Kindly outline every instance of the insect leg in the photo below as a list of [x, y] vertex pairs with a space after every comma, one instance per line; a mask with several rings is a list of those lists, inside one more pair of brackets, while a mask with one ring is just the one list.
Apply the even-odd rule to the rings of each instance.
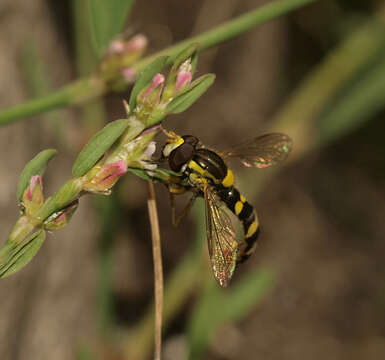
[[171, 192], [169, 192], [170, 202], [171, 207], [172, 223], [175, 227], [179, 225], [183, 218], [187, 215], [191, 208], [195, 200], [198, 197], [198, 193], [194, 192], [193, 193], [192, 197], [191, 197], [186, 205], [178, 216], [176, 215], [175, 194]]

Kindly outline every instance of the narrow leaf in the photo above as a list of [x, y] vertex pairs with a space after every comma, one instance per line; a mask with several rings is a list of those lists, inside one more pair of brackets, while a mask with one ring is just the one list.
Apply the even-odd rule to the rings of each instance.
[[31, 160], [27, 164], [24, 168], [21, 174], [18, 185], [17, 194], [17, 199], [20, 201], [25, 190], [29, 185], [30, 180], [32, 176], [37, 175], [43, 176], [47, 165], [49, 161], [56, 155], [57, 151], [54, 149], [48, 149], [42, 151], [38, 154]]
[[121, 119], [110, 123], [97, 133], [85, 146], [81, 151], [78, 156], [73, 166], [72, 171], [74, 178], [79, 177], [83, 175], [90, 170], [103, 155], [122, 134], [127, 127], [130, 122], [126, 119]]
[[377, 64], [369, 63], [370, 68], [366, 67], [361, 72], [357, 73], [355, 77], [343, 87], [339, 93], [326, 105], [320, 114], [316, 125], [319, 130], [321, 143], [327, 143], [344, 134], [352, 131], [363, 124], [363, 122], [369, 120], [384, 107], [385, 99], [385, 56], [376, 55]]
[[148, 181], [152, 181], [154, 179], [150, 176], [149, 176], [147, 172], [143, 169], [135, 168], [127, 168], [127, 171], [132, 173], [137, 176], [143, 179]]
[[189, 359], [197, 359], [202, 358], [204, 353], [209, 345], [210, 340], [212, 336], [219, 327], [229, 322], [239, 320], [251, 310], [270, 289], [273, 283], [273, 274], [269, 271], [255, 271], [249, 275], [238, 284], [225, 290], [218, 287], [214, 282], [204, 291], [191, 316], [188, 328], [189, 346], [191, 353]]
[[133, 168], [127, 168], [127, 171], [132, 173], [137, 176], [145, 180], [154, 182], [159, 181], [168, 184], [168, 180], [170, 176], [178, 177], [181, 175], [179, 174], [167, 169], [158, 168], [150, 171], [154, 174], [151, 176], [149, 175], [149, 171], [143, 170], [145, 169]]
[[191, 57], [196, 57], [199, 45], [199, 43], [192, 43], [179, 53], [175, 59], [171, 70], [177, 69], [184, 61]]
[[122, 31], [131, 8], [135, 0], [89, 0], [89, 20], [93, 45], [97, 54], [102, 55], [110, 43], [118, 33]]
[[247, 276], [238, 284], [236, 284], [230, 293], [226, 298], [225, 307], [225, 315], [222, 320], [225, 322], [235, 321], [242, 318], [272, 289], [274, 282], [274, 273], [268, 269], [264, 270], [256, 269]]
[[12, 243], [6, 244], [0, 251], [0, 278], [6, 277], [18, 271], [22, 268], [29, 263], [39, 250], [45, 239], [45, 230], [39, 230], [21, 242], [16, 244]]
[[147, 85], [148, 85], [155, 75], [161, 71], [165, 67], [168, 57], [166, 56], [162, 56], [157, 58], [151, 63], [143, 69], [138, 78], [131, 92], [129, 103], [129, 106], [132, 112], [136, 105], [136, 99], [140, 91]]
[[196, 101], [202, 96], [213, 83], [215, 79], [215, 74], [207, 74], [197, 79], [193, 82], [190, 85], [186, 90], [170, 102], [166, 108], [166, 112], [170, 114], [175, 113], [179, 113], [184, 111], [187, 109]]

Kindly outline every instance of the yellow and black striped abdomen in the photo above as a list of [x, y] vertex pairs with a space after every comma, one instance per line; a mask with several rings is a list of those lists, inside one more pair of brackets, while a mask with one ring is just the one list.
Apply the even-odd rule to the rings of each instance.
[[207, 149], [198, 149], [191, 160], [187, 165], [186, 171], [189, 175], [190, 180], [195, 183], [200, 181], [204, 178], [216, 189], [219, 197], [226, 205], [238, 218], [242, 222], [244, 233], [244, 239], [238, 243], [238, 257], [237, 262], [242, 263], [254, 252], [257, 240], [260, 230], [258, 219], [253, 207], [248, 203], [243, 195], [233, 186], [234, 182], [233, 172], [227, 166], [219, 155], [212, 151]]
[[255, 249], [260, 231], [258, 218], [252, 205], [246, 201], [245, 197], [233, 186], [227, 187], [222, 186], [220, 190], [218, 188], [218, 194], [221, 199], [232, 212], [236, 215], [243, 225], [244, 237], [243, 241], [239, 242], [239, 247], [237, 263], [241, 263], [248, 259]]

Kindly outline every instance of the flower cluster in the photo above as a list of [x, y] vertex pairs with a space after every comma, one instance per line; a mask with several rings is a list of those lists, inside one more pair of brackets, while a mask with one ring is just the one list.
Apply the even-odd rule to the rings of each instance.
[[113, 40], [108, 48], [100, 66], [100, 75], [112, 89], [117, 90], [124, 87], [128, 83], [133, 83], [137, 77], [137, 73], [133, 65], [142, 57], [147, 47], [148, 40], [143, 34], [138, 34], [127, 40], [120, 38]]
[[[197, 45], [193, 44], [184, 49], [174, 60], [167, 78], [161, 72], [171, 60], [166, 57], [159, 57], [142, 70], [132, 90], [129, 102], [125, 104], [127, 114], [126, 118], [111, 122], [94, 136], [79, 154], [72, 168], [72, 177], [52, 196], [45, 199], [43, 193], [43, 175], [48, 162], [56, 155], [56, 150], [50, 149], [41, 152], [27, 164], [21, 175], [18, 187], [18, 197], [21, 213], [4, 247], [0, 249], [0, 277], [8, 276], [21, 268], [31, 260], [45, 239], [45, 232], [57, 230], [67, 225], [78, 206], [80, 197], [86, 193], [110, 194], [113, 187], [122, 175], [130, 171], [148, 180], [168, 181], [164, 170], [157, 169], [157, 165], [151, 159], [156, 147], [153, 138], [162, 129], [160, 124], [166, 115], [182, 112], [190, 106], [204, 93], [214, 80], [214, 75], [204, 75], [194, 81], [192, 79], [196, 65], [197, 53]], [[123, 71], [127, 81], [131, 81], [132, 74], [129, 66], [125, 66], [139, 57], [144, 50], [147, 40], [139, 34], [128, 41], [117, 40], [112, 43], [101, 65], [102, 73], [108, 78], [109, 71]]]

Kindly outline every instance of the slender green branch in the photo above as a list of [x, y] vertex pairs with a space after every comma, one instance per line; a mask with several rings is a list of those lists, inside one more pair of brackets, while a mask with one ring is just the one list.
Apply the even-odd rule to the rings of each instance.
[[203, 51], [228, 41], [246, 32], [256, 26], [268, 22], [294, 10], [319, 0], [278, 0], [257, 8], [245, 14], [224, 23], [218, 26], [213, 29], [196, 36], [187, 39], [181, 42], [163, 50], [140, 61], [133, 67], [140, 70], [157, 57], [163, 55], [169, 55], [169, 64], [171, 64], [178, 53], [190, 43], [199, 43], [199, 47], [198, 51]]
[[[133, 67], [139, 71], [160, 55], [166, 55], [170, 56], [170, 63], [181, 50], [188, 44], [194, 42], [200, 42], [200, 51], [213, 47], [230, 40], [238, 36], [256, 26], [274, 19], [284, 14], [314, 2], [318, 0], [277, 0], [249, 12], [225, 23], [213, 29], [194, 37], [185, 40], [137, 62]], [[7, 109], [0, 113], [0, 126], [15, 122], [20, 119], [42, 113], [51, 110], [63, 107], [77, 105], [102, 96], [107, 93], [109, 89], [102, 79], [94, 76], [86, 79], [80, 79], [44, 97], [34, 99], [22, 104]]]
[[7, 109], [0, 113], [0, 126], [3, 126], [26, 117], [37, 115], [48, 111], [64, 107], [76, 105], [84, 103], [88, 101], [99, 97], [106, 93], [106, 86], [100, 79], [93, 77], [78, 80], [50, 94]]

